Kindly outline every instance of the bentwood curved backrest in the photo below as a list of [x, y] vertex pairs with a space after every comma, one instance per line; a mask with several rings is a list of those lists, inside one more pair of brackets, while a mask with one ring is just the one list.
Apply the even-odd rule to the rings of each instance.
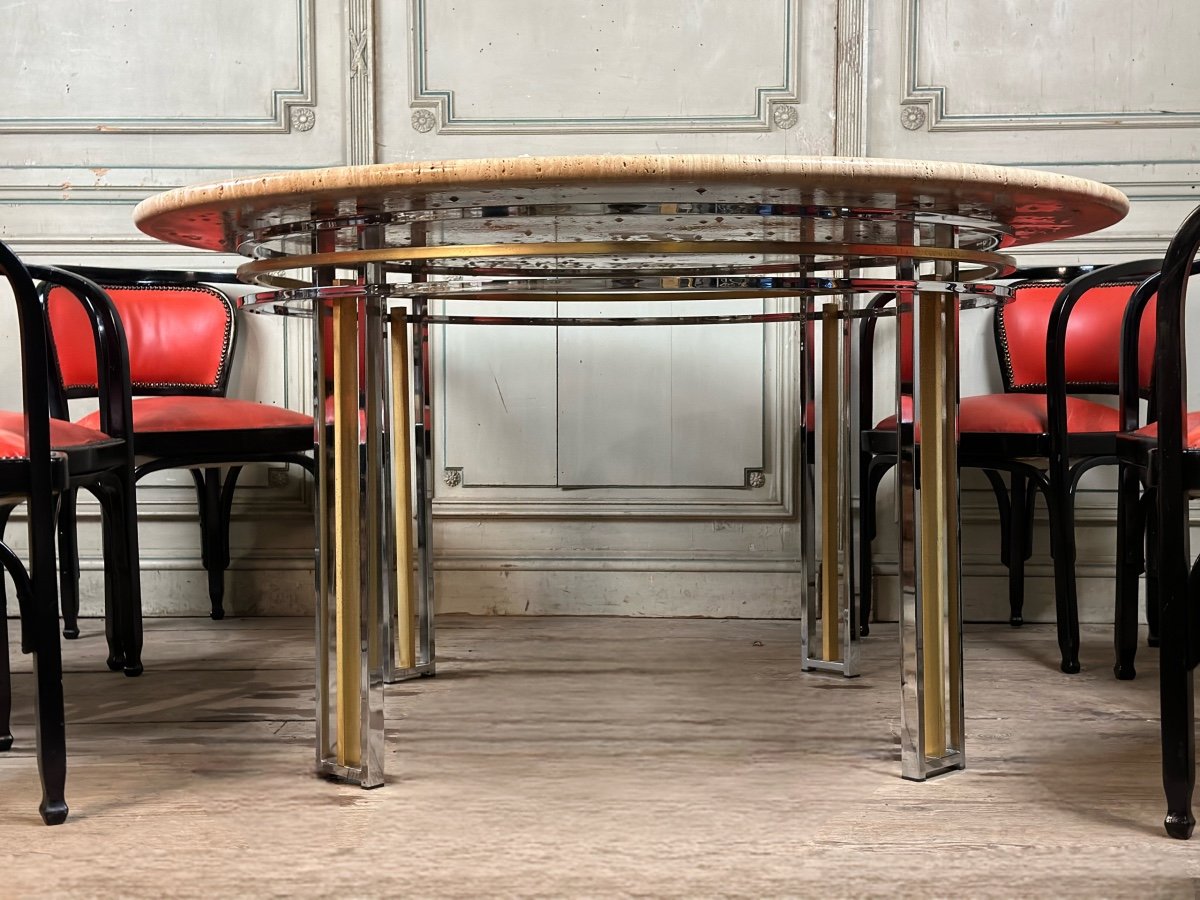
[[[5, 544], [0, 543], [0, 563], [10, 572], [16, 585], [22, 625], [22, 648], [34, 654], [38, 768], [44, 790], [39, 810], [46, 824], [61, 824], [69, 813], [65, 799], [66, 754], [61, 656], [59, 644], [55, 546], [55, 493], [65, 487], [65, 467], [51, 455], [49, 380], [51, 368], [48, 329], [38, 292], [27, 268], [7, 246], [0, 242], [0, 274], [7, 282], [17, 309], [23, 406], [23, 430], [0, 461], [0, 494], [10, 502], [25, 500], [28, 510], [28, 569]], [[7, 664], [0, 678], [6, 707], [10, 689]], [[11, 746], [11, 734], [0, 734], [0, 740]]]

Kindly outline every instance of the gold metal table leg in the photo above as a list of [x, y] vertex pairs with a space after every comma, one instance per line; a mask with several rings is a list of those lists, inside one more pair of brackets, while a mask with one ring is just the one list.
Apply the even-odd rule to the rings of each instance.
[[911, 432], [898, 426], [898, 493], [900, 516], [902, 691], [901, 759], [903, 776], [916, 781], [965, 767], [962, 665], [958, 466], [957, 461], [958, 345], [958, 300], [953, 294], [916, 292], [900, 298], [901, 304], [913, 310], [912, 316], [899, 316], [900, 330], [912, 329], [914, 371], [913, 399], [915, 407]]
[[[819, 598], [816, 594], [808, 569], [812, 547], [811, 532], [817, 528], [808, 499], [809, 468], [807, 404], [812, 394], [808, 376], [812, 342], [805, 337], [801, 342], [802, 368], [800, 382], [801, 404], [801, 540], [803, 553], [802, 668], [837, 672], [848, 677], [857, 675], [856, 647], [852, 642], [852, 600], [848, 577], [850, 567], [849, 522], [850, 488], [846, 480], [853, 468], [849, 463], [849, 418], [845, 407], [850, 395], [849, 299], [823, 304], [820, 315], [821, 341], [821, 385], [818, 423], [820, 478], [819, 502], [816, 511], [820, 517], [821, 549]], [[817, 656], [813, 651], [818, 606], [820, 610], [820, 650]]]
[[[314, 344], [317, 366], [317, 503], [317, 772], [369, 788], [383, 785], [384, 735], [383, 706], [383, 611], [390, 593], [382, 565], [391, 524], [379, 513], [388, 503], [383, 476], [386, 464], [381, 423], [384, 417], [379, 307], [366, 293], [335, 300], [317, 310]], [[368, 423], [364, 433], [360, 427], [360, 416]]]
[[332, 338], [334, 415], [333, 430], [335, 479], [334, 492], [334, 584], [336, 612], [336, 678], [337, 761], [340, 766], [354, 767], [360, 764], [361, 732], [361, 669], [360, 544], [358, 407], [357, 304], [339, 303], [334, 306]]
[[411, 397], [409, 378], [408, 332], [404, 310], [393, 310], [390, 315], [389, 335], [391, 354], [392, 431], [394, 435], [393, 485], [394, 522], [396, 545], [396, 665], [401, 670], [414, 668], [417, 663], [416, 649], [415, 608], [413, 597], [413, 547], [411, 469], [412, 456], [410, 415]]

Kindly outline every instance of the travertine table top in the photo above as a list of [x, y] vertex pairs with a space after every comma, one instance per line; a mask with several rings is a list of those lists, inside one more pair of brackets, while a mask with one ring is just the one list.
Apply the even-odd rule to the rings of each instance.
[[330, 216], [460, 206], [571, 203], [749, 203], [909, 211], [971, 217], [1001, 223], [1012, 230], [1001, 246], [1013, 246], [1092, 233], [1124, 218], [1130, 205], [1121, 191], [1090, 180], [1037, 170], [946, 162], [832, 157], [719, 155], [616, 155], [534, 157], [425, 161], [287, 171], [171, 190], [144, 200], [134, 211], [135, 224], [145, 233], [170, 243], [236, 253], [240, 236], [264, 227]]

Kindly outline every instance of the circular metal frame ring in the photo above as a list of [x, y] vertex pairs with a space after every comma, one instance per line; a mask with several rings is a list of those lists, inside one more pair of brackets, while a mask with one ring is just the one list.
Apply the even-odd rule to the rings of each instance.
[[[862, 269], [886, 267], [895, 263], [895, 259], [878, 257], [857, 257], [848, 260], [834, 256], [815, 261], [808, 257], [787, 262], [772, 262], [750, 266], [706, 264], [693, 270], [667, 267], [637, 267], [636, 276], [682, 277], [700, 274], [706, 277], [754, 277], [778, 275], [790, 276], [803, 273], [840, 271], [850, 268]], [[470, 277], [482, 279], [501, 278], [521, 278], [630, 277], [630, 270], [594, 268], [578, 269], [529, 268], [517, 266], [488, 265], [471, 267]], [[384, 272], [389, 274], [462, 277], [461, 267], [428, 265], [418, 261], [382, 263]], [[265, 274], [255, 277], [254, 283], [266, 287], [285, 289], [309, 286], [311, 282], [301, 279]], [[993, 266], [985, 269], [971, 269], [960, 273], [960, 280], [968, 281], [985, 278], [995, 271]], [[281, 255], [273, 258], [287, 258]]]
[[[242, 265], [237, 272], [239, 279], [256, 282], [260, 275], [300, 269], [330, 267], [348, 267], [385, 262], [479, 258], [544, 257], [577, 257], [614, 255], [752, 254], [807, 257], [831, 255], [979, 264], [984, 271], [980, 278], [1003, 277], [1016, 269], [1015, 261], [1009, 256], [987, 252], [935, 247], [871, 244], [815, 243], [775, 241], [594, 241], [590, 242], [550, 242], [386, 248], [309, 254], [251, 261]], [[471, 274], [470, 266], [463, 268], [462, 274]], [[629, 269], [630, 274], [637, 274], [638, 268], [634, 266]], [[690, 271], [702, 271], [702, 266]]]
[[[882, 278], [856, 279], [786, 279], [775, 285], [752, 284], [757, 279], [739, 279], [744, 284], [725, 284], [726, 279], [630, 279], [631, 284], [609, 284], [607, 279], [582, 278], [559, 282], [544, 280], [479, 284], [456, 282], [375, 285], [355, 284], [304, 287], [259, 292], [244, 297], [246, 310], [260, 311], [261, 307], [323, 301], [360, 300], [365, 297], [400, 299], [424, 298], [467, 303], [484, 300], [629, 303], [650, 300], [670, 301], [747, 300], [838, 295], [865, 295], [882, 293], [953, 294], [962, 308], [978, 308], [1005, 303], [1012, 293], [1006, 285], [975, 282], [923, 280], [913, 281]], [[869, 315], [894, 315], [893, 306]]]

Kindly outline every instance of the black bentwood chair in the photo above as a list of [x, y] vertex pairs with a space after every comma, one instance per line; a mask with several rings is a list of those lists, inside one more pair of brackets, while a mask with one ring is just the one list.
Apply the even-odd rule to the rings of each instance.
[[[28, 506], [29, 569], [6, 544], [0, 543], [0, 561], [15, 584], [20, 616], [22, 651], [33, 653], [34, 666], [38, 765], [43, 789], [40, 813], [47, 825], [65, 822], [68, 810], [65, 799], [66, 750], [61, 655], [59, 642], [54, 548], [56, 495], [67, 488], [66, 457], [51, 452], [49, 408], [46, 387], [50, 365], [47, 326], [31, 275], [7, 246], [0, 242], [0, 272], [14, 295], [18, 318], [23, 405], [22, 427], [18, 431], [0, 430], [0, 501], [6, 509], [23, 502]], [[9, 722], [11, 690], [7, 637], [4, 633], [0, 689], [0, 749], [7, 750], [12, 744]]]
[[[1167, 249], [1160, 275], [1152, 277], [1140, 290], [1144, 302], [1156, 291], [1154, 377], [1156, 422], [1122, 436], [1118, 443], [1121, 460], [1142, 476], [1153, 499], [1146, 530], [1156, 532], [1157, 600], [1147, 579], [1147, 609], [1158, 608], [1160, 654], [1160, 699], [1163, 783], [1167, 801], [1166, 830], [1173, 838], [1190, 838], [1195, 824], [1190, 804], [1195, 784], [1195, 742], [1193, 671], [1200, 659], [1200, 559], [1193, 559], [1190, 543], [1189, 501], [1200, 496], [1200, 412], [1186, 411], [1187, 388], [1185, 310], [1188, 279], [1198, 270], [1195, 261], [1200, 248], [1200, 211], [1199, 207], [1186, 218]], [[1127, 502], [1117, 520], [1122, 529], [1131, 526], [1126, 517], [1131, 515], [1123, 479], [1121, 498]], [[1119, 617], [1129, 618], [1132, 601], [1127, 593]], [[1118, 579], [1119, 591], [1128, 591], [1124, 575]], [[1125, 366], [1135, 365], [1131, 353], [1124, 353]], [[1126, 351], [1133, 341], [1127, 336]]]
[[[1137, 646], [1138, 580], [1144, 572], [1146, 580], [1146, 609], [1149, 647], [1159, 647], [1159, 621], [1157, 549], [1159, 545], [1155, 507], [1158, 488], [1149, 477], [1149, 448], [1157, 434], [1156, 414], [1157, 400], [1155, 392], [1145, 390], [1144, 385], [1153, 382], [1156, 356], [1154, 339], [1157, 322], [1156, 302], [1161, 273], [1155, 273], [1140, 285], [1132, 297], [1126, 314], [1121, 357], [1122, 389], [1120, 405], [1123, 435], [1118, 445], [1120, 472], [1118, 492], [1118, 551], [1116, 594], [1116, 670], [1132, 672]], [[1149, 398], [1147, 424], [1142, 424], [1139, 402]], [[1200, 260], [1191, 264], [1190, 275], [1200, 274]]]
[[[46, 292], [55, 291], [77, 309], [83, 327], [80, 354], [87, 357], [97, 376], [99, 407], [90, 424], [71, 423], [53, 388], [56, 367], [53, 343], [50, 347], [50, 365], [47, 374], [51, 448], [65, 455], [69, 474], [67, 488], [58, 502], [61, 510], [63, 499], [85, 488], [98, 498], [102, 513], [105, 585], [105, 629], [109, 652], [107, 666], [131, 676], [140, 675], [142, 639], [140, 574], [132, 443], [129, 438], [131, 420], [128, 353], [120, 321], [106, 293], [93, 282], [64, 270], [29, 265], [28, 270], [37, 283], [44, 316]], [[0, 412], [0, 426], [16, 430], [11, 418], [21, 414]], [[0, 509], [0, 535], [11, 511]], [[58, 518], [60, 547], [64, 545], [62, 517]], [[74, 519], [70, 519], [70, 546], [74, 547]]]
[[[1023, 624], [1024, 563], [1030, 556], [1034, 491], [1044, 494], [1049, 515], [1061, 671], [1078, 672], [1079, 631], [1075, 575], [1074, 496], [1082, 474], [1099, 465], [1115, 463], [1120, 417], [1116, 408], [1077, 395], [1086, 394], [1118, 394], [1121, 330], [1127, 303], [1140, 281], [1157, 268], [1157, 261], [1142, 261], [1097, 269], [1093, 267], [1019, 270], [1011, 301], [996, 308], [993, 319], [995, 341], [1003, 380], [1003, 393], [961, 398], [959, 466], [982, 469], [997, 499], [1001, 528], [1001, 557], [1009, 572], [1010, 624]], [[860, 483], [864, 486], [860, 529], [860, 622], [866, 624], [870, 606], [870, 542], [874, 534], [874, 501], [883, 473], [895, 463], [895, 415], [863, 431]], [[867, 318], [863, 322], [860, 412], [864, 422], [871, 419], [870, 353], [875, 319]], [[908, 425], [911, 412], [906, 405], [903, 422]], [[1001, 473], [1008, 472], [1010, 484], [1006, 489]]]
[[[1024, 564], [1032, 554], [1033, 492], [1046, 484], [1034, 467], [1025, 466], [1019, 453], [1043, 458], [1047, 452], [1045, 401], [1045, 348], [1051, 305], [1066, 281], [1093, 270], [1093, 266], [1020, 269], [1014, 275], [1014, 301], [1022, 300], [1022, 306], [993, 313], [993, 335], [1003, 383], [1001, 393], [963, 398], [960, 407], [959, 431], [983, 436], [968, 439], [965, 453], [959, 448], [960, 467], [980, 467], [995, 494], [1001, 527], [1001, 561], [1009, 571], [1010, 625], [1023, 625]], [[878, 316], [867, 316], [860, 325], [859, 428], [862, 440], [858, 478], [863, 496], [859, 526], [860, 632], [867, 636], [872, 602], [872, 542], [876, 533], [876, 499], [882, 478], [896, 463], [895, 414], [876, 422], [874, 410], [874, 337]], [[911, 420], [912, 351], [910, 327], [898, 330], [901, 341], [900, 372], [903, 420], [906, 426]], [[870, 309], [882, 310], [895, 301], [894, 294], [882, 294], [871, 300]], [[1002, 472], [1009, 471], [1011, 490], [1004, 483]], [[1033, 397], [1026, 395], [1031, 386], [1038, 389]], [[1113, 335], [1119, 327], [1119, 318], [1114, 320]], [[1092, 410], [1099, 415], [1109, 415], [1105, 410]]]
[[[105, 289], [123, 324], [129, 349], [134, 451], [138, 460], [135, 479], [169, 468], [188, 468], [195, 485], [199, 511], [202, 563], [207, 572], [212, 619], [223, 619], [224, 574], [230, 562], [229, 533], [233, 495], [243, 465], [252, 462], [294, 463], [313, 474], [314, 419], [309, 415], [266, 403], [226, 396], [236, 339], [239, 300], [211, 284], [237, 281], [230, 274], [89, 268], [79, 267], [71, 270], [94, 280]], [[46, 295], [59, 376], [53, 393], [65, 418], [69, 399], [97, 396], [97, 370], [86, 348], [87, 326], [69, 295], [53, 287]], [[78, 581], [74, 491], [64, 495], [60, 525], [61, 585], [65, 636], [77, 637]], [[78, 419], [80, 425], [96, 427], [97, 413]]]

